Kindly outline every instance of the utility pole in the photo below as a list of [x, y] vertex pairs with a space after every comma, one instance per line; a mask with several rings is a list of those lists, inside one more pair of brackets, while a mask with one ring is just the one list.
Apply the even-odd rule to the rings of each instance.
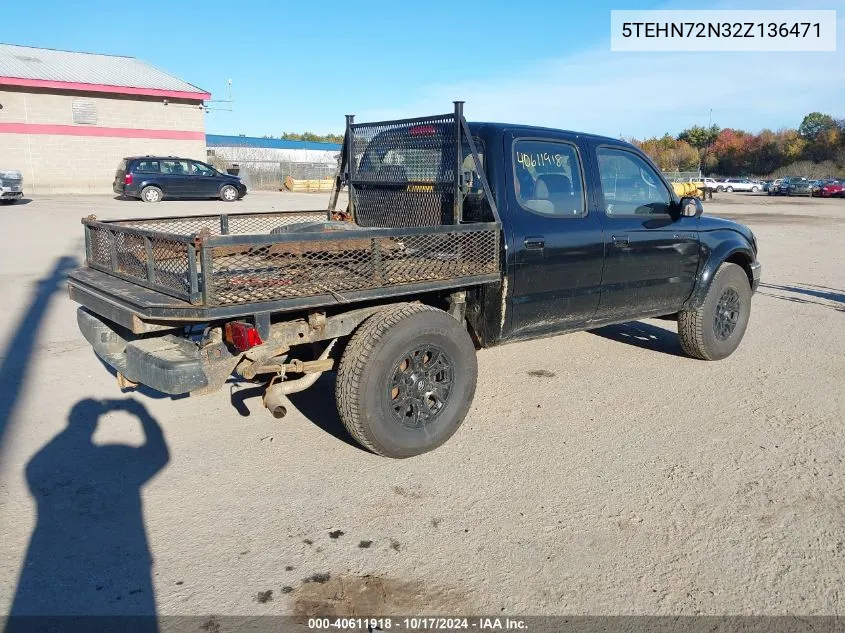
[[705, 167], [706, 160], [709, 155], [711, 142], [710, 139], [710, 131], [712, 127], [712, 106], [709, 110], [707, 130], [707, 142], [705, 148], [704, 156], [702, 158], [699, 171], [700, 171], [700, 176], [704, 177], [704, 172], [703, 167]]

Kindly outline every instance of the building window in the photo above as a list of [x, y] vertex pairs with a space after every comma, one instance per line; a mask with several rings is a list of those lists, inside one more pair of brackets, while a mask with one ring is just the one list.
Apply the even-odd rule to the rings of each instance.
[[74, 100], [72, 103], [72, 116], [74, 124], [89, 125], [97, 125], [97, 111], [95, 102], [86, 100]]

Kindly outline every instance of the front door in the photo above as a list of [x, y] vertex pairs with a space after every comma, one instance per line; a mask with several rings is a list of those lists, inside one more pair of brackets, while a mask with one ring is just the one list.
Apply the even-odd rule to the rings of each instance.
[[196, 161], [191, 161], [191, 171], [189, 179], [189, 191], [187, 195], [195, 197], [217, 197], [220, 184], [220, 180], [215, 171], [203, 163]]
[[514, 270], [509, 333], [513, 336], [528, 336], [572, 328], [587, 322], [596, 311], [599, 301], [604, 247], [600, 221], [595, 209], [589, 209], [582, 147], [577, 137], [551, 135], [540, 138], [511, 134], [505, 136], [507, 190], [507, 214], [504, 220], [509, 226]]
[[600, 185], [597, 199], [600, 206], [606, 250], [600, 302], [596, 316], [598, 320], [622, 318], [639, 315], [677, 312], [691, 293], [695, 282], [699, 259], [698, 218], [680, 216], [674, 208], [670, 191], [653, 167], [637, 153], [621, 147], [596, 145], [594, 149], [595, 161], [594, 166]]

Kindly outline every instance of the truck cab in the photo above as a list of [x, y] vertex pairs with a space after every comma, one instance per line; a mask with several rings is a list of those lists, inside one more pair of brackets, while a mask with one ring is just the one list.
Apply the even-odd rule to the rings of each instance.
[[[544, 128], [495, 124], [469, 124], [483, 147], [488, 174], [493, 185], [506, 243], [507, 291], [498, 323], [489, 320], [484, 330], [500, 341], [596, 327], [622, 320], [677, 313], [696, 301], [721, 258], [737, 262], [747, 274], [749, 284], [755, 289], [759, 279], [755, 240], [749, 228], [727, 220], [701, 216], [700, 202], [688, 198], [682, 202], [651, 160], [633, 145], [611, 138]], [[688, 215], [684, 206], [697, 206], [696, 212]]]

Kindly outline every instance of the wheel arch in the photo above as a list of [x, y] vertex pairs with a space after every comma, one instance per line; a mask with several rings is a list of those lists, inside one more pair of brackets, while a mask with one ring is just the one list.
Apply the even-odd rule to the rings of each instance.
[[[730, 238], [719, 242], [713, 249], [702, 253], [704, 260], [700, 267], [695, 286], [692, 293], [683, 306], [685, 310], [696, 309], [702, 305], [705, 299], [716, 272], [723, 263], [733, 263], [739, 265], [744, 271], [749, 282], [749, 286], [753, 287], [753, 276], [751, 264], [756, 260], [753, 250], [743, 237], [736, 233], [731, 232]], [[702, 249], [706, 249], [704, 243]]]

